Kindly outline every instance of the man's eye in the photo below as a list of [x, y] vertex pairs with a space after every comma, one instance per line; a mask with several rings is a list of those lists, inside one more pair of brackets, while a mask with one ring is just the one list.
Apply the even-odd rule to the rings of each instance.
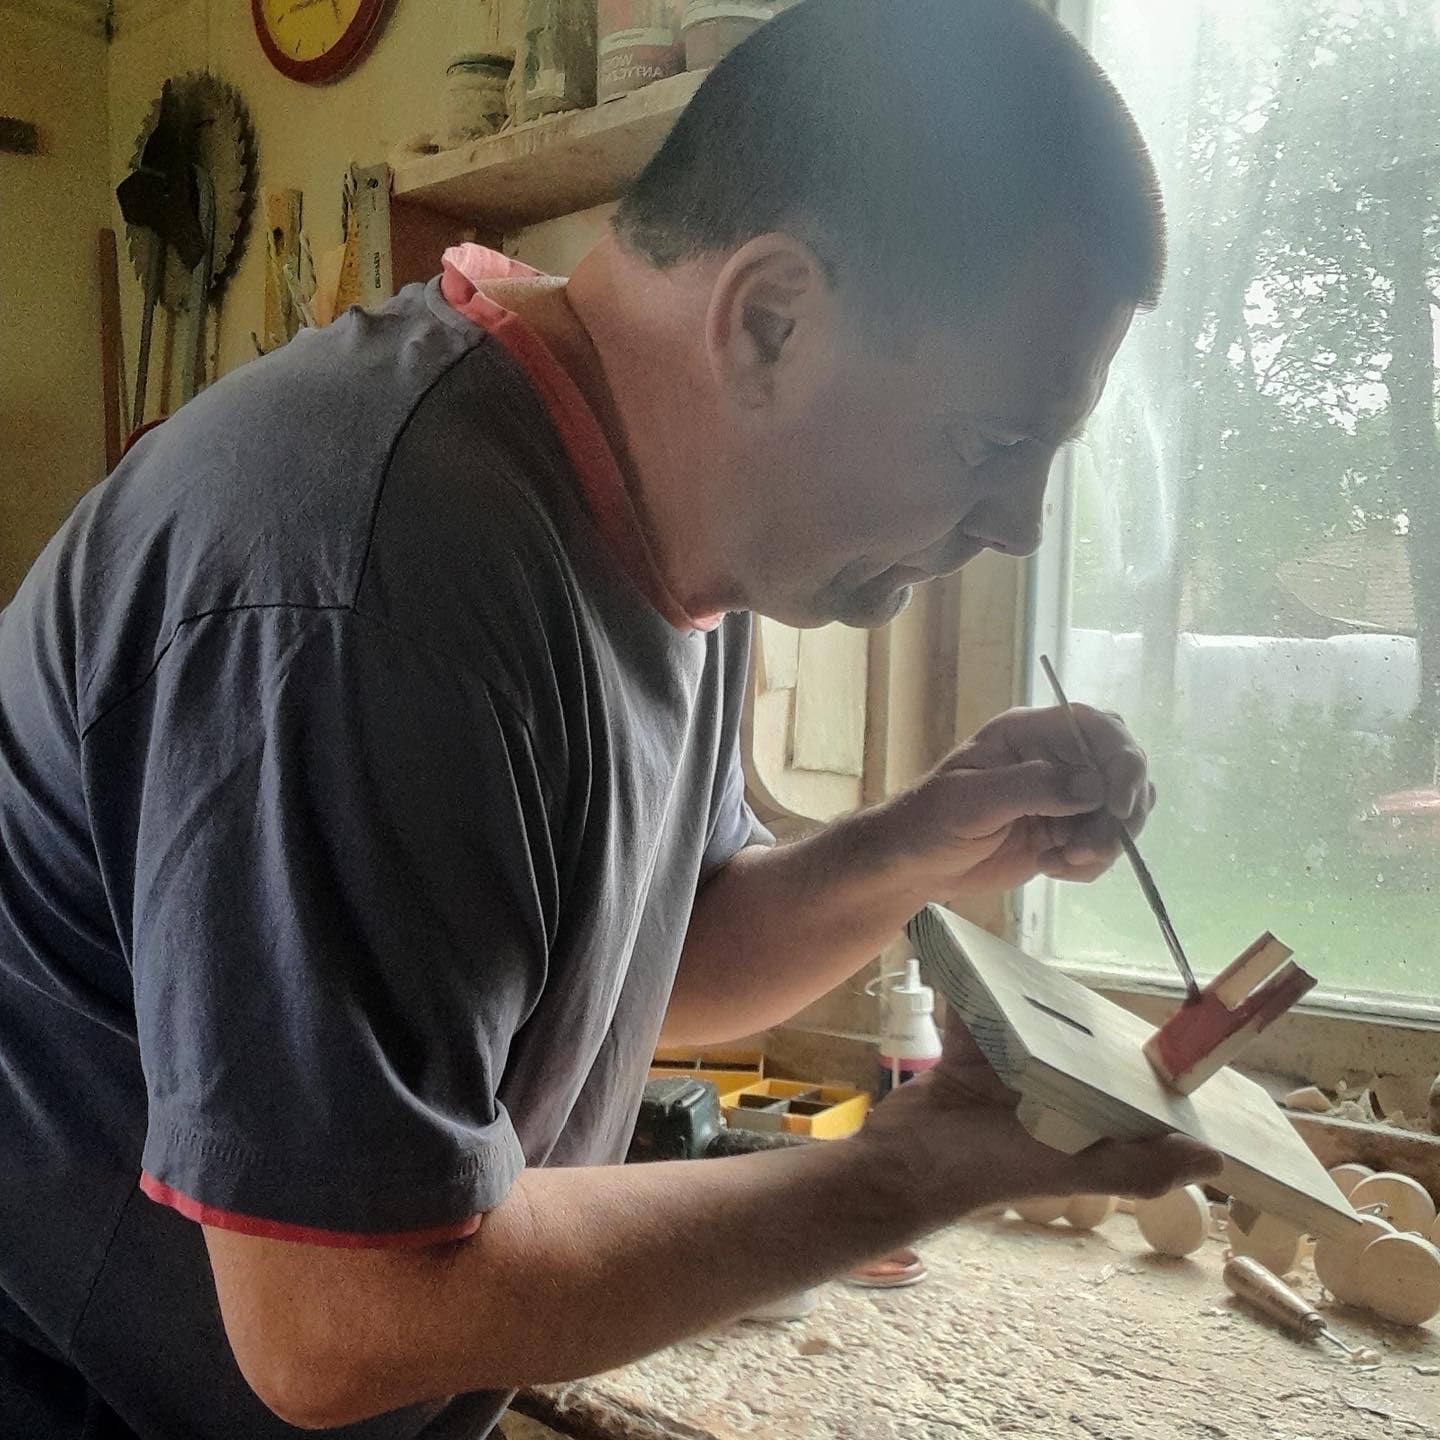
[[1023, 438], [998, 436], [968, 426], [958, 425], [950, 427], [952, 445], [963, 462], [970, 468], [978, 468], [992, 460], [998, 455], [1023, 443]]

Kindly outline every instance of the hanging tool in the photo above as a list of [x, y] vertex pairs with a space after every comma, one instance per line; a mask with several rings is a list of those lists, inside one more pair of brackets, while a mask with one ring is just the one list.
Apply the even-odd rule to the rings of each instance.
[[[201, 341], [206, 317], [238, 259], [253, 198], [255, 171], [254, 135], [244, 106], [235, 90], [206, 73], [168, 79], [141, 130], [128, 174], [117, 188], [117, 200], [125, 220], [130, 257], [144, 290], [132, 427], [144, 422], [156, 305], [165, 307], [170, 320], [182, 315], [181, 402], [193, 395], [202, 370]], [[162, 415], [171, 402], [168, 393], [159, 400]]]
[[1237, 1297], [1305, 1340], [1322, 1339], [1340, 1349], [1352, 1364], [1365, 1368], [1374, 1368], [1381, 1363], [1380, 1354], [1368, 1347], [1354, 1347], [1347, 1344], [1330, 1328], [1322, 1314], [1297, 1293], [1258, 1262], [1247, 1256], [1236, 1256], [1225, 1264], [1222, 1277], [1228, 1289]]
[[[1117, 819], [1115, 823], [1122, 847], [1134, 871], [1151, 910], [1156, 919], [1168, 949], [1186, 985], [1187, 1004], [1200, 1000], [1200, 988], [1152, 876], [1127, 828]], [[1048, 657], [1041, 655], [1040, 664], [1052, 688], [1083, 758], [1095, 769], [1103, 774], [1103, 768], [1078, 721]]]

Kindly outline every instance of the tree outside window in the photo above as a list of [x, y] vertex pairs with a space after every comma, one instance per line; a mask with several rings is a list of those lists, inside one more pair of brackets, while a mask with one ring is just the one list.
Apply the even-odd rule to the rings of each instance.
[[[1440, 6], [1425, 0], [1273, 0], [1094, 0], [1091, 45], [1135, 111], [1160, 169], [1171, 229], [1170, 275], [1159, 310], [1137, 320], [1088, 435], [1068, 461], [1066, 520], [1047, 540], [1048, 562], [1061, 577], [1059, 613], [1038, 616], [1037, 643], [1057, 646], [1070, 695], [1121, 710], [1150, 751], [1162, 802], [1143, 845], [1198, 970], [1211, 974], [1266, 927], [1285, 939], [1333, 995], [1369, 994], [1432, 1005], [1440, 988], [1440, 438], [1437, 434], [1437, 356], [1440, 352]], [[1168, 973], [1170, 965], [1132, 876], [1118, 871], [1092, 887], [1049, 886], [1029, 912], [1044, 918], [1037, 942], [1064, 959]]]

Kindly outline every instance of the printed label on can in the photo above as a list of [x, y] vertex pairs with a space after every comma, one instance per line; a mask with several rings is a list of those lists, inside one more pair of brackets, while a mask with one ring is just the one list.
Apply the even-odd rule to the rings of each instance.
[[680, 26], [681, 0], [599, 0], [598, 17], [599, 89], [601, 99], [612, 97], [656, 80], [680, 73], [684, 68], [684, 49]]

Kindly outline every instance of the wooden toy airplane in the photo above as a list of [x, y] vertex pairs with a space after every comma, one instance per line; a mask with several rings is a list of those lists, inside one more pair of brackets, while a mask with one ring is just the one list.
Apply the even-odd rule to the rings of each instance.
[[[1196, 1075], [1231, 1038], [1238, 1047], [1310, 986], [1310, 977], [1289, 964], [1289, 952], [1265, 936], [1159, 1031], [1072, 979], [1059, 968], [1035, 959], [934, 904], [913, 917], [907, 932], [936, 983], [1003, 1082], [1022, 1096], [1017, 1116], [1037, 1139], [1072, 1154], [1103, 1138], [1137, 1140], [1180, 1131], [1222, 1154], [1226, 1167], [1214, 1183], [1240, 1201], [1318, 1237], [1349, 1238], [1362, 1222], [1266, 1090], [1217, 1061], [1198, 1090]], [[1184, 1094], [1161, 1075], [1146, 1053], [1152, 1039], [1191, 1090]]]

